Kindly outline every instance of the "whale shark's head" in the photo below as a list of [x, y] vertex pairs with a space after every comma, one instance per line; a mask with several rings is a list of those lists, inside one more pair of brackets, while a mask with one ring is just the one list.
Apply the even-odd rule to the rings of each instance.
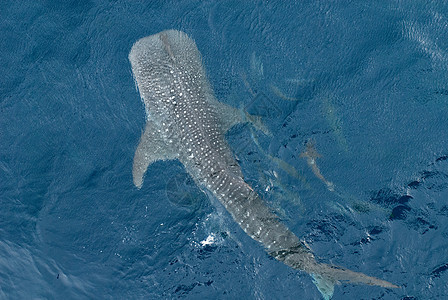
[[[142, 38], [135, 43], [130, 51], [129, 56], [135, 80], [139, 89], [143, 101], [145, 105], [147, 116], [152, 115], [155, 117], [163, 115], [174, 110], [170, 105], [174, 105], [179, 104], [180, 98], [184, 96], [187, 91], [180, 91], [179, 89], [185, 87], [185, 82], [203, 84], [206, 75], [202, 67], [201, 56], [193, 40], [185, 33], [175, 30], [167, 30], [157, 34]], [[188, 74], [190, 78], [184, 78]]]

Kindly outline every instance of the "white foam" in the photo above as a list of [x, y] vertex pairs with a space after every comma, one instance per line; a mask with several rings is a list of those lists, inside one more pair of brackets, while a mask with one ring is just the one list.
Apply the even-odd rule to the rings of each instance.
[[216, 240], [214, 234], [210, 234], [206, 239], [200, 242], [200, 243], [203, 247], [207, 245], [211, 245], [215, 243]]

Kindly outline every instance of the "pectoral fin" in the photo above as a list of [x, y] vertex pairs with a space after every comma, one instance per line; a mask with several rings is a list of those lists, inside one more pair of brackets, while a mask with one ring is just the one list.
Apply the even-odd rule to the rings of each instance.
[[143, 183], [143, 177], [149, 165], [154, 162], [160, 160], [167, 160], [176, 159], [176, 156], [173, 152], [171, 148], [165, 142], [158, 132], [157, 128], [155, 123], [151, 121], [147, 121], [146, 127], [144, 132], [141, 137], [140, 142], [135, 153], [133, 165], [133, 181], [136, 187], [140, 189]]
[[238, 124], [245, 123], [249, 123], [257, 129], [261, 131], [266, 135], [271, 136], [269, 129], [262, 123], [260, 116], [251, 115], [246, 112], [243, 107], [237, 108], [228, 105], [220, 102], [213, 96], [209, 96], [209, 101], [215, 108], [221, 117], [221, 122], [223, 126], [223, 130], [227, 131], [234, 126]]

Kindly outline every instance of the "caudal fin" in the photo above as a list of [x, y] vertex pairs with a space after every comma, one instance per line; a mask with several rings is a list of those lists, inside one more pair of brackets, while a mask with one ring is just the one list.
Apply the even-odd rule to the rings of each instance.
[[398, 288], [398, 286], [386, 281], [373, 277], [368, 276], [362, 273], [356, 272], [337, 266], [325, 264], [318, 264], [314, 266], [313, 271], [310, 275], [311, 275], [315, 284], [325, 300], [329, 300], [332, 296], [334, 291], [334, 286], [343, 282], [354, 284], [359, 284], [374, 285], [383, 287], [388, 288]]
[[330, 300], [334, 292], [334, 287], [338, 282], [326, 277], [324, 277], [318, 274], [311, 274], [314, 283], [325, 300]]

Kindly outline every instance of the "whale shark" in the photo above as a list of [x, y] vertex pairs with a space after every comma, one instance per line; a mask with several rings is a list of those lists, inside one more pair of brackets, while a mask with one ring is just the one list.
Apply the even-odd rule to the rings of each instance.
[[135, 153], [132, 172], [134, 185], [140, 189], [143, 183], [145, 173], [149, 165], [159, 160], [179, 160], [196, 183], [202, 190], [210, 192], [212, 197], [216, 197], [246, 234], [261, 244], [270, 256], [297, 270], [303, 271], [311, 275], [313, 280], [324, 299], [330, 299], [334, 292], [334, 286], [342, 282], [358, 284], [376, 285], [387, 288], [397, 288], [398, 286], [383, 280], [337, 266], [319, 262], [309, 247], [284, 225], [252, 187], [245, 182], [242, 171], [233, 154], [225, 138], [225, 133], [236, 124], [251, 121], [241, 111], [218, 101], [207, 78], [200, 53], [193, 39], [183, 32], [175, 30], [168, 30], [139, 39], [132, 47], [129, 56], [134, 79], [146, 110], [146, 125]]

